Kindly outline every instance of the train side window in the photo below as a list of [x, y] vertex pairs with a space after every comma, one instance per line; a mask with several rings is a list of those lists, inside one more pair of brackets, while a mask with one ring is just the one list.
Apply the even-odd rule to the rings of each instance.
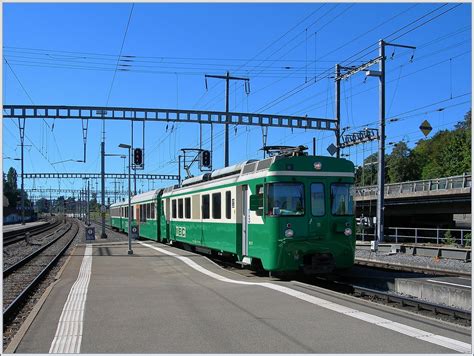
[[200, 209], [201, 205], [200, 202], [200, 198], [199, 194], [194, 194], [196, 195], [192, 195], [192, 202], [191, 206], [192, 210], [192, 219], [196, 219], [196, 220], [200, 219]]
[[225, 195], [226, 199], [226, 219], [231, 219], [231, 191], [226, 191]]
[[221, 219], [221, 193], [216, 193], [212, 194], [212, 218], [215, 219]]
[[155, 219], [155, 203], [151, 203], [151, 208], [150, 217], [151, 219]]
[[263, 207], [264, 201], [263, 203], [264, 193], [264, 189], [262, 184], [256, 186], [256, 193], [258, 197], [260, 209], [256, 210], [256, 215], [258, 216], [262, 216], [263, 214]]
[[146, 216], [147, 221], [149, 219], [151, 219], [151, 205], [149, 202], [147, 205]]
[[141, 222], [145, 222], [146, 206], [145, 204], [140, 204], [142, 205], [138, 205], [139, 213], [139, 219]]
[[191, 217], [191, 198], [189, 197], [187, 198], [185, 198], [185, 217], [186, 219], [190, 219]]
[[311, 211], [313, 216], [324, 216], [325, 214], [325, 204], [324, 189], [324, 185], [321, 183], [312, 183], [310, 187], [311, 193]]
[[210, 217], [210, 203], [209, 194], [205, 194], [207, 195], [202, 195], [202, 218], [205, 219], [209, 219]]
[[182, 219], [183, 217], [183, 200], [182, 198], [178, 200], [178, 218]]
[[176, 218], [177, 216], [177, 212], [176, 201], [174, 198], [172, 201], [172, 218]]

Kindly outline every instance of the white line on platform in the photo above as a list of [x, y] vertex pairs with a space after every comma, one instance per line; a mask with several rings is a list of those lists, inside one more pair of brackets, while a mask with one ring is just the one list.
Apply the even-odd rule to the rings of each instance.
[[78, 277], [70, 291], [60, 317], [56, 333], [50, 348], [49, 353], [79, 353], [81, 345], [83, 328], [83, 319], [88, 287], [90, 279], [92, 262], [92, 246], [87, 244]]
[[453, 283], [436, 280], [428, 279], [426, 280], [429, 282], [443, 284], [456, 286], [463, 287], [471, 289], [471, 286], [467, 285]]
[[441, 336], [373, 315], [340, 305], [290, 288], [266, 282], [251, 282], [239, 281], [231, 279], [210, 271], [199, 265], [187, 257], [181, 256], [170, 251], [140, 241], [136, 241], [142, 245], [178, 259], [194, 269], [213, 278], [224, 282], [245, 285], [254, 285], [272, 289], [318, 306], [373, 324], [412, 337], [462, 353], [471, 353], [471, 345], [457, 340]]

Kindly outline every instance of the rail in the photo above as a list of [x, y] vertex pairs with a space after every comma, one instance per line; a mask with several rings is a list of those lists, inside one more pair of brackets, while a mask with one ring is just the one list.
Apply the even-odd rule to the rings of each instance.
[[[470, 188], [472, 187], [472, 178], [471, 174], [463, 174], [463, 175], [440, 178], [425, 180], [396, 183], [386, 184], [384, 188], [384, 195], [386, 196], [420, 192], [437, 191], [443, 191], [455, 189]], [[378, 191], [377, 186], [366, 186], [356, 187], [355, 192], [355, 198], [362, 197], [369, 197], [376, 196]]]
[[[439, 244], [469, 246], [471, 245], [471, 229], [439, 228], [400, 227], [388, 227], [384, 229], [384, 241], [397, 243], [402, 242], [412, 242], [416, 244], [421, 243], [434, 243]], [[375, 239], [375, 234], [374, 227], [367, 227], [357, 226], [356, 238], [362, 241], [369, 241]]]

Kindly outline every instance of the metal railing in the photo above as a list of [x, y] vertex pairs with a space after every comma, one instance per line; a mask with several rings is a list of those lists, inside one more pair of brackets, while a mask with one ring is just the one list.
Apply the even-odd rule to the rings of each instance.
[[[439, 228], [428, 228], [406, 227], [388, 227], [384, 229], [384, 242], [390, 242], [399, 243], [401, 242], [408, 243], [412, 242], [416, 244], [421, 243], [429, 243], [466, 246], [466, 247], [471, 246], [471, 229]], [[362, 241], [370, 241], [375, 239], [374, 227], [365, 227], [357, 226], [356, 239]]]
[[[384, 190], [385, 196], [396, 194], [413, 193], [417, 192], [445, 190], [465, 188], [472, 188], [472, 178], [470, 173], [467, 174], [456, 176], [440, 178], [425, 180], [404, 182], [398, 183], [386, 184]], [[363, 186], [355, 188], [355, 198], [360, 197], [373, 196], [377, 195], [377, 186]]]

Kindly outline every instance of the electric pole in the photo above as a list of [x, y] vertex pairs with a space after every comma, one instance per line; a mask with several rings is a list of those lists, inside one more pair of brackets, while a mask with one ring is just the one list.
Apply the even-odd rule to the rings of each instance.
[[25, 223], [25, 217], [24, 194], [25, 196], [24, 187], [24, 138], [25, 122], [25, 118], [18, 118], [20, 135], [21, 153], [21, 224], [24, 225]]
[[[378, 243], [383, 242], [384, 238], [384, 188], [385, 166], [385, 60], [386, 62], [385, 49], [386, 46], [398, 47], [412, 49], [417, 49], [413, 46], [403, 45], [388, 43], [381, 39], [379, 42], [379, 56], [364, 63], [356, 67], [342, 67], [336, 64], [336, 74], [335, 78], [336, 84], [336, 120], [340, 123], [339, 98], [339, 85], [340, 80], [346, 79], [355, 74], [368, 68], [377, 63], [379, 64], [379, 71], [370, 70], [366, 71], [366, 76], [379, 77], [379, 126], [377, 134], [374, 133], [376, 129], [369, 129], [363, 139], [350, 142], [346, 142], [341, 145], [339, 141], [340, 139], [340, 129], [338, 124], [336, 134], [338, 158], [339, 156], [339, 149], [345, 147], [369, 141], [378, 138], [378, 163], [377, 181], [378, 188], [376, 218], [376, 239], [372, 248], [376, 252], [378, 249]], [[341, 69], [347, 71], [343, 74], [339, 74]]]
[[[230, 121], [228, 113], [229, 113], [229, 80], [240, 80], [245, 81], [246, 94], [248, 94], [250, 89], [249, 82], [249, 78], [238, 77], [234, 77], [230, 76], [229, 71], [227, 71], [225, 76], [219, 75], [205, 75], [206, 80], [207, 78], [226, 79], [226, 114], [225, 133], [224, 137], [225, 142], [224, 147], [224, 165], [226, 168], [229, 164], [229, 130], [228, 126]], [[213, 151], [210, 155], [212, 156]]]
[[337, 122], [336, 125], [336, 134], [335, 132], [336, 138], [336, 157], [340, 159], [340, 134], [341, 136], [340, 129], [340, 81], [338, 78], [340, 75], [340, 65], [336, 63], [335, 70], [335, 79], [336, 77], [335, 84], [335, 118]]
[[385, 42], [381, 39], [379, 42], [379, 57], [381, 58], [379, 62], [379, 111], [380, 109], [379, 118], [378, 167], [378, 183], [377, 210], [376, 214], [377, 220], [377, 242], [384, 242], [384, 188], [385, 166]]

